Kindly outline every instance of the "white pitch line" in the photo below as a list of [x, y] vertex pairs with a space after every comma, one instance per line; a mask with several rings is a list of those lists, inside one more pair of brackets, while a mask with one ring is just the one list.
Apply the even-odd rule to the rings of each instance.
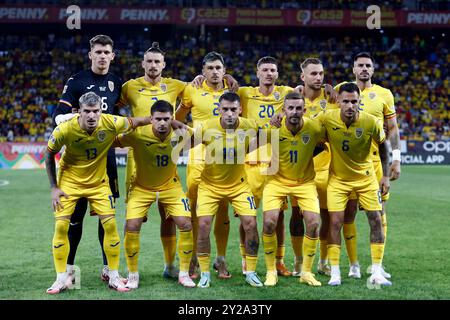
[[8, 185], [9, 185], [9, 181], [7, 180], [0, 180], [0, 187], [2, 187]]

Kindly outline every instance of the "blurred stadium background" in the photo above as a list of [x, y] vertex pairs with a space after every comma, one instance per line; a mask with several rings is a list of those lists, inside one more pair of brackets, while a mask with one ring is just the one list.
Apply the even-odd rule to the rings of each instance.
[[[373, 82], [390, 89], [394, 93], [402, 144], [402, 164], [450, 164], [449, 53], [450, 10], [448, 1], [403, 0], [389, 1], [357, 1], [347, 0], [329, 1], [179, 0], [131, 0], [113, 1], [2, 1], [0, 7], [0, 169], [43, 168], [46, 142], [52, 131], [51, 115], [56, 107], [65, 82], [73, 74], [91, 66], [87, 56], [89, 39], [97, 34], [108, 34], [115, 42], [116, 58], [110, 70], [125, 81], [143, 75], [140, 63], [143, 53], [153, 41], [158, 41], [166, 54], [167, 67], [162, 75], [190, 82], [201, 70], [201, 59], [208, 51], [219, 51], [224, 55], [228, 72], [243, 85], [257, 85], [255, 67], [257, 59], [266, 55], [276, 56], [280, 62], [278, 84], [295, 86], [301, 84], [299, 62], [307, 57], [319, 57], [324, 63], [326, 83], [335, 84], [352, 78], [352, 54], [361, 51], [371, 51], [376, 61]], [[0, 189], [1, 202], [9, 205], [0, 208], [2, 219], [13, 212], [40, 214], [47, 217], [36, 222], [44, 230], [41, 235], [30, 229], [28, 235], [30, 241], [39, 240], [39, 260], [23, 260], [24, 265], [45, 264], [45, 277], [40, 266], [36, 272], [40, 274], [29, 295], [18, 292], [10, 296], [4, 291], [0, 298], [44, 298], [44, 289], [53, 277], [50, 250], [52, 223], [46, 177], [43, 170], [16, 173], [12, 170], [0, 170], [0, 183], [11, 185]], [[404, 167], [404, 177], [393, 189], [392, 209], [408, 214], [412, 210], [430, 211], [430, 224], [434, 221], [439, 225], [439, 214], [444, 208], [445, 178], [450, 176], [448, 167], [425, 168]], [[392, 222], [403, 236], [396, 239], [392, 228], [392, 246], [405, 242], [412, 246], [395, 253], [388, 247], [387, 254], [396, 275], [404, 266], [416, 263], [404, 257], [416, 249], [408, 236], [418, 230], [401, 225], [409, 218], [393, 218]], [[448, 298], [449, 287], [423, 289], [421, 281], [415, 288], [419, 295], [405, 293], [410, 283], [406, 282], [383, 298]], [[430, 176], [441, 181], [442, 188], [429, 203], [414, 203], [418, 195], [402, 188], [409, 188], [411, 182], [431, 182], [416, 191], [425, 193], [433, 188]], [[81, 29], [69, 30], [66, 26], [66, 8], [73, 4], [79, 5], [82, 13]], [[15, 257], [17, 252], [12, 248], [1, 253], [2, 289], [16, 290], [4, 280], [15, 264], [6, 261], [8, 256]], [[368, 30], [366, 7], [377, 4], [381, 9], [381, 29]], [[93, 252], [93, 268], [97, 267], [99, 260], [98, 244], [93, 240], [89, 246], [89, 254]], [[363, 285], [343, 291], [337, 298], [355, 298], [350, 291], [361, 296]], [[33, 197], [24, 201], [19, 211], [10, 200], [18, 193]], [[25, 231], [2, 225], [2, 243], [13, 230], [17, 235]], [[229, 299], [243, 297], [248, 293], [243, 286], [241, 292], [233, 291], [225, 296]], [[272, 294], [255, 298], [276, 299], [282, 294], [275, 290]], [[36, 257], [36, 252], [27, 248], [22, 257]], [[161, 297], [175, 289], [175, 285], [162, 289]], [[316, 294], [312, 298], [334, 298], [331, 294]], [[88, 292], [85, 298], [97, 298], [96, 293]], [[221, 298], [215, 293], [211, 296], [203, 294], [198, 297]], [[393, 263], [393, 255], [405, 258]], [[20, 238], [8, 239], [12, 243], [20, 243]], [[88, 236], [93, 238], [95, 234], [93, 226]], [[423, 263], [435, 263], [429, 256]], [[189, 294], [183, 294], [171, 298], [186, 298]], [[420, 277], [413, 269], [409, 276]], [[443, 251], [437, 251], [435, 257], [442, 257]], [[118, 163], [124, 164], [123, 158], [119, 154]], [[36, 198], [42, 206], [36, 210]], [[155, 249], [160, 261], [160, 249]], [[121, 204], [117, 211], [124, 212]], [[294, 293], [287, 298], [296, 299]], [[439, 243], [447, 243], [442, 237]], [[123, 170], [120, 177], [123, 183]]]

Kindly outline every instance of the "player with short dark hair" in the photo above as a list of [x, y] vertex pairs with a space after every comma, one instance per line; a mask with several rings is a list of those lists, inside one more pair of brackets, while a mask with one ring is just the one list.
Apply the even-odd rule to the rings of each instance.
[[[114, 198], [110, 188], [106, 171], [107, 154], [117, 134], [124, 132], [130, 129], [150, 123], [150, 117], [142, 118], [128, 118], [103, 114], [101, 108], [101, 97], [93, 92], [88, 92], [80, 97], [79, 102], [80, 109], [78, 114], [57, 126], [54, 130], [48, 142], [48, 148], [45, 159], [47, 174], [50, 180], [52, 201], [55, 217], [55, 231], [53, 239], [53, 254], [55, 267], [57, 274], [57, 279], [47, 291], [48, 294], [57, 294], [73, 284], [69, 277], [70, 272], [66, 266], [70, 248], [70, 244], [68, 236], [69, 224], [76, 205], [80, 198], [85, 198], [89, 202], [91, 210], [98, 216], [105, 232], [102, 246], [107, 258], [108, 268], [109, 286], [118, 291], [124, 292], [129, 291], [124, 285], [119, 276], [118, 270], [120, 257], [120, 240], [117, 230]], [[61, 149], [65, 146], [64, 152], [61, 158], [58, 176], [56, 173], [55, 156]]]
[[[360, 102], [360, 91], [357, 85], [353, 83], [347, 83], [340, 86], [339, 91], [339, 109], [328, 110], [317, 117], [325, 127], [327, 140], [329, 141], [331, 152], [330, 174], [327, 191], [327, 203], [330, 219], [328, 243], [328, 257], [331, 267], [331, 277], [328, 284], [334, 286], [341, 284], [341, 280], [339, 264], [340, 256], [341, 232], [344, 221], [345, 210], [350, 194], [354, 192], [366, 211], [370, 227], [371, 255], [373, 272], [369, 280], [372, 284], [387, 285], [392, 285], [382, 274], [382, 261], [384, 253], [384, 234], [381, 219], [382, 201], [381, 197], [389, 191], [388, 162], [388, 155], [385, 140], [386, 136], [383, 127], [383, 121], [366, 112], [360, 112], [359, 108]], [[380, 158], [382, 163], [383, 175], [382, 179], [378, 180], [373, 166], [371, 149], [374, 140], [379, 146]]]
[[[176, 113], [176, 118], [181, 121], [185, 120], [190, 111], [194, 128], [196, 128], [205, 121], [214, 117], [219, 117], [218, 107], [219, 105], [219, 98], [225, 93], [229, 91], [228, 85], [224, 78], [226, 70], [223, 57], [220, 53], [212, 51], [205, 55], [202, 61], [202, 74], [205, 78], [200, 87], [195, 87], [189, 84], [184, 91], [181, 103], [178, 107]], [[230, 225], [228, 214], [228, 203], [222, 200], [215, 218], [214, 229], [217, 251], [217, 256], [213, 264], [214, 268], [218, 273], [218, 277], [224, 279], [229, 279], [231, 275], [227, 268], [225, 256], [227, 247]], [[189, 152], [189, 160], [187, 166], [187, 194], [190, 200], [192, 214], [194, 235], [194, 242], [197, 238], [197, 227], [196, 206], [198, 194], [198, 186], [201, 180], [201, 174], [204, 168], [203, 145], [201, 144]], [[193, 255], [191, 267], [191, 277], [196, 279], [197, 275], [195, 270], [198, 263], [196, 255]], [[196, 251], [196, 244], [194, 244], [194, 254]]]
[[[107, 114], [117, 114], [116, 105], [119, 99], [123, 82], [120, 78], [109, 72], [110, 64], [114, 59], [115, 56], [112, 39], [106, 35], [98, 35], [89, 40], [90, 48], [88, 55], [91, 62], [91, 68], [80, 72], [70, 77], [65, 85], [58, 105], [53, 115], [54, 123], [57, 125], [72, 118], [79, 109], [79, 98], [85, 93], [91, 91], [97, 93], [101, 98], [101, 105], [102, 113]], [[78, 245], [82, 237], [83, 221], [87, 208], [87, 200], [81, 197], [78, 201], [71, 218], [69, 229], [70, 250], [67, 262], [67, 268], [69, 273], [69, 277], [68, 281], [73, 281], [73, 267]], [[114, 147], [108, 151], [107, 162], [107, 172], [109, 179], [110, 187], [115, 201], [119, 196], [118, 178], [116, 161]], [[101, 271], [101, 279], [108, 282], [108, 264], [105, 253], [102, 248], [103, 263], [103, 267]], [[104, 232], [102, 225], [99, 220], [98, 229], [98, 237], [101, 247], [103, 242]]]

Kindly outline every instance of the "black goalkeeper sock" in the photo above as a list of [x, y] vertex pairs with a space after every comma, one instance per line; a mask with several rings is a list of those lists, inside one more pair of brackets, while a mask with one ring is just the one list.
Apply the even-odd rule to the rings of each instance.
[[75, 258], [78, 246], [81, 239], [82, 235], [83, 220], [87, 209], [87, 198], [80, 198], [77, 203], [74, 212], [71, 217], [68, 232], [68, 236], [70, 245], [70, 249], [67, 261], [67, 264], [73, 265]]

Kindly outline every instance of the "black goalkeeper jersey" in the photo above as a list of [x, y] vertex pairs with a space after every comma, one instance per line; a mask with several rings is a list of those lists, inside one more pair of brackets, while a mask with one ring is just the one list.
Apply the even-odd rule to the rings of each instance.
[[102, 101], [101, 109], [103, 113], [111, 114], [115, 114], [115, 106], [119, 99], [123, 82], [120, 78], [110, 73], [103, 75], [96, 74], [90, 69], [88, 70], [84, 70], [76, 74], [69, 78], [65, 86], [57, 108], [53, 115], [53, 120], [57, 115], [71, 113], [73, 108], [79, 109], [79, 98], [84, 94], [91, 91], [94, 92], [101, 97]]

